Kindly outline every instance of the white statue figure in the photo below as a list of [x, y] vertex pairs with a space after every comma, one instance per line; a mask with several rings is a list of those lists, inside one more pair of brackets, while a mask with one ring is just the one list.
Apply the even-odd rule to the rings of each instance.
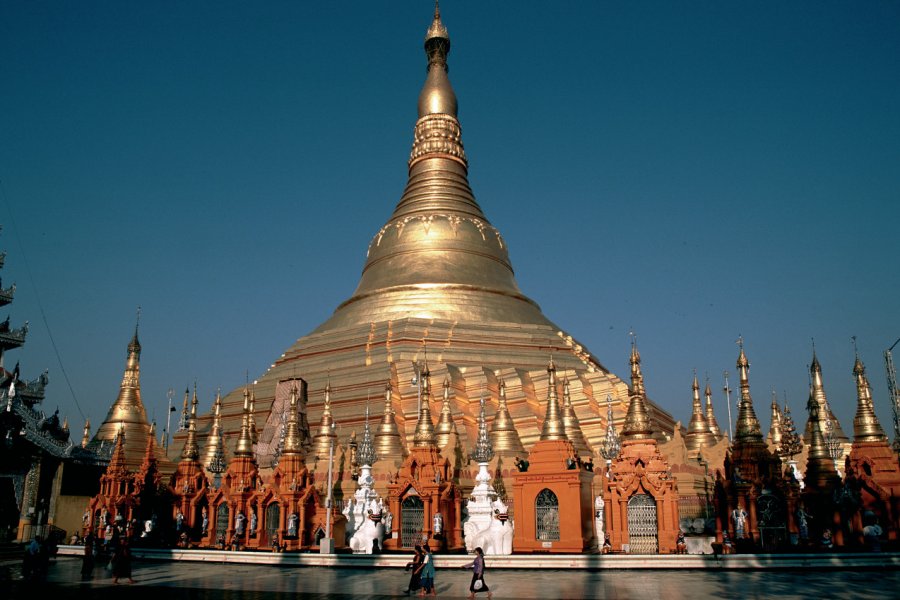
[[243, 512], [239, 510], [235, 516], [234, 527], [236, 536], [241, 536], [244, 534], [246, 517]]
[[144, 530], [141, 535], [142, 539], [143, 538], [151, 537], [149, 536], [153, 533], [154, 523], [152, 519], [147, 519], [144, 523]]
[[383, 549], [382, 542], [385, 532], [385, 528], [382, 522], [383, 508], [380, 502], [372, 501], [369, 506], [366, 517], [358, 524], [349, 544], [352, 550], [356, 554], [369, 554], [373, 553], [373, 544], [379, 551]]
[[105, 526], [109, 524], [108, 511], [106, 508], [103, 508], [101, 512], [100, 519], [100, 525]]
[[288, 519], [287, 535], [289, 536], [296, 537], [298, 533], [298, 521], [299, 519], [297, 513], [291, 513]]
[[433, 520], [433, 534], [438, 535], [442, 533], [443, 525], [443, 516], [439, 513], [435, 513]]
[[208, 531], [208, 526], [209, 524], [208, 511], [205, 505], [202, 509], [202, 520], [201, 529], [204, 536]]
[[177, 532], [182, 532], [183, 526], [184, 516], [180, 510], [178, 510], [175, 517], [176, 529]]
[[598, 548], [602, 548], [605, 541], [605, 527], [604, 512], [605, 502], [602, 495], [596, 496], [594, 505], [595, 511], [595, 526]]
[[392, 529], [393, 516], [390, 511], [384, 511], [383, 515], [385, 530], [388, 532], [394, 531]]
[[255, 535], [257, 530], [258, 520], [255, 510], [251, 509], [251, 514], [250, 518], [249, 531], [251, 536]]
[[498, 498], [488, 505], [491, 512], [489, 521], [485, 522], [483, 518], [484, 514], [471, 499], [468, 504], [469, 510], [477, 510], [473, 515], [470, 511], [469, 517], [464, 525], [466, 549], [472, 553], [476, 547], [481, 547], [485, 554], [496, 555], [507, 555], [512, 553], [512, 544], [514, 529], [513, 524], [508, 518], [508, 506]]
[[732, 511], [732, 520], [734, 525], [735, 535], [736, 539], [741, 539], [745, 537], [745, 527], [748, 514], [742, 507], [739, 506]]

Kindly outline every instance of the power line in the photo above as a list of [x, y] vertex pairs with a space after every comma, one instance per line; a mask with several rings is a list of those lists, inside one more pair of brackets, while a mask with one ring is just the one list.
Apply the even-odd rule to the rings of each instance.
[[86, 418], [84, 412], [81, 408], [70, 380], [63, 364], [62, 359], [54, 338], [45, 313], [38, 289], [28, 262], [24, 247], [19, 236], [19, 232], [10, 203], [8, 202], [4, 184], [2, 179], [0, 179], [0, 195], [8, 212], [13, 231], [14, 236], [20, 252], [27, 276], [32, 287], [37, 302], [40, 315], [47, 331], [50, 342], [58, 362], [59, 366], [76, 407], [83, 422]]

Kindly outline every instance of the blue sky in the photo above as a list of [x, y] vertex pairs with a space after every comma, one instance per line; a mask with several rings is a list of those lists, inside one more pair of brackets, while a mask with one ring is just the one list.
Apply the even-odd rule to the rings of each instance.
[[[771, 390], [786, 393], [795, 414], [804, 421], [812, 337], [822, 364], [827, 395], [848, 434], [855, 409], [852, 335], [869, 370], [878, 417], [891, 429], [882, 354], [900, 335], [897, 224], [900, 220], [900, 4], [893, 2], [672, 2], [494, 3], [447, 0], [441, 10], [451, 36], [450, 76], [458, 96], [471, 184], [486, 215], [506, 238], [520, 288], [613, 371], [626, 376], [630, 327], [637, 332], [649, 394], [681, 420], [689, 420], [691, 374], [710, 375], [719, 423], [727, 423], [721, 372], [734, 374], [738, 335], [745, 336], [756, 411], [767, 428]], [[218, 387], [226, 391], [260, 375], [287, 347], [321, 323], [355, 289], [371, 237], [386, 220], [402, 192], [425, 61], [421, 43], [433, 13], [430, 2], [9, 2], [0, 3], [0, 246], [8, 252], [2, 283], [18, 282], [15, 303], [0, 313], [32, 324], [27, 346], [6, 356], [7, 369], [19, 360], [26, 378], [51, 370], [45, 411], [68, 415], [75, 431], [86, 415], [97, 425], [116, 396], [138, 304], [141, 308], [143, 398], [152, 416], [165, 419], [166, 391], [198, 383], [204, 412]]]

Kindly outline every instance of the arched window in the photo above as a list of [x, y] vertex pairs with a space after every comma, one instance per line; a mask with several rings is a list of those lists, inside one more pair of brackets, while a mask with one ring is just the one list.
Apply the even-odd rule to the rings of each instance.
[[535, 502], [536, 528], [536, 539], [543, 541], [558, 541], [560, 538], [559, 519], [559, 504], [557, 496], [549, 489], [544, 488], [537, 496]]
[[422, 543], [422, 533], [424, 529], [424, 503], [418, 495], [409, 495], [401, 502], [401, 547], [406, 548], [412, 548], [417, 544]]
[[216, 523], [216, 539], [225, 542], [225, 536], [229, 526], [230, 511], [226, 502], [222, 502], [217, 508]]
[[265, 514], [265, 527], [268, 543], [279, 542], [278, 537], [280, 522], [280, 505], [276, 502], [272, 502], [266, 507]]

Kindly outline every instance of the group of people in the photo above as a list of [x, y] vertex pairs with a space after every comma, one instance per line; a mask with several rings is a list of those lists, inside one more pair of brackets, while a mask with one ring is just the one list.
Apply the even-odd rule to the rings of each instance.
[[[408, 594], [419, 591], [418, 597], [436, 596], [435, 575], [436, 575], [434, 559], [430, 546], [426, 543], [422, 545], [415, 545], [413, 560], [406, 565], [406, 570], [411, 572], [408, 588], [404, 591]], [[493, 597], [484, 579], [485, 563], [483, 549], [476, 547], [474, 560], [461, 568], [472, 570], [472, 577], [469, 588], [468, 600], [474, 600], [476, 593], [485, 592], [489, 600]]]
[[120, 579], [125, 578], [129, 583], [133, 583], [131, 560], [132, 529], [123, 525], [112, 526], [110, 537], [101, 543], [94, 533], [92, 528], [88, 526], [83, 542], [83, 553], [81, 573], [82, 580], [92, 579], [97, 560], [108, 561], [105, 566], [110, 570], [114, 584], [118, 584]]

